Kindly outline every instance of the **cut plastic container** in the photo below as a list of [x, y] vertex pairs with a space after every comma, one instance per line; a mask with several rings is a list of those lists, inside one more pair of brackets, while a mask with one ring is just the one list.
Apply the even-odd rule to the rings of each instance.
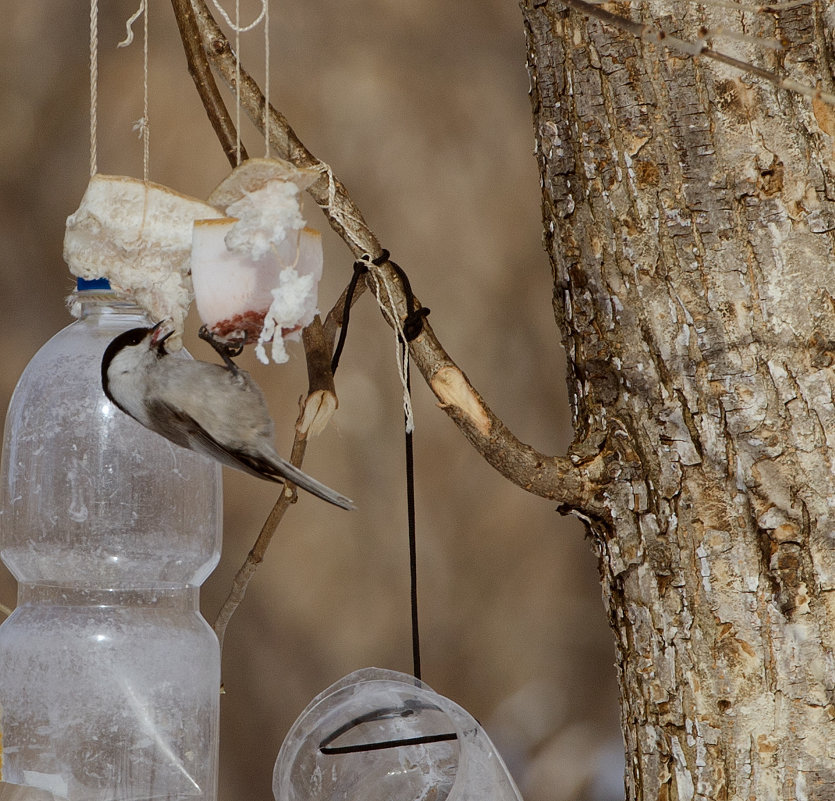
[[521, 797], [498, 752], [478, 722], [463, 708], [410, 675], [369, 667], [350, 674], [317, 696], [305, 709], [290, 730], [280, 750], [273, 775], [273, 790], [276, 801], [521, 801]]

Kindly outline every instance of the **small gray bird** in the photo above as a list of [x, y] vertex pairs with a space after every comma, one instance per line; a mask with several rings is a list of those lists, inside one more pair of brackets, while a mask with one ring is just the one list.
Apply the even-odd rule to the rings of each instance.
[[309, 476], [279, 456], [274, 447], [274, 427], [261, 390], [246, 371], [239, 369], [226, 356], [227, 366], [170, 357], [163, 345], [172, 332], [162, 334], [159, 323], [155, 326], [129, 330], [116, 337], [105, 350], [101, 367], [103, 391], [112, 403], [139, 423], [180, 446], [208, 456], [226, 465], [270, 481], [281, 482], [285, 479], [320, 498], [345, 509], [355, 508], [350, 500]]

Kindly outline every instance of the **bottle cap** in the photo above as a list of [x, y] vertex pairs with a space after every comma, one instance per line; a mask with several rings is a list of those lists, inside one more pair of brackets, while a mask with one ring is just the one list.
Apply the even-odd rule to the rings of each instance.
[[83, 291], [87, 290], [98, 291], [107, 291], [111, 290], [111, 286], [109, 280], [105, 278], [98, 278], [89, 280], [78, 277], [77, 280], [77, 291]]

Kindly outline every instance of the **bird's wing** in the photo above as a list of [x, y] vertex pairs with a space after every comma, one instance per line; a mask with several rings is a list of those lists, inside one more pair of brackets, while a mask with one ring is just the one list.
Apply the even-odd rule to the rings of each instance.
[[[219, 366], [204, 363], [183, 361], [169, 367], [165, 360], [160, 364], [166, 374], [158, 373], [164, 378], [150, 395], [157, 398], [155, 407], [150, 409], [156, 431], [177, 444], [204, 454], [228, 466], [258, 477], [280, 483], [287, 479], [299, 487], [343, 508], [354, 508], [350, 500], [309, 476], [278, 455], [272, 447], [273, 425], [262, 392], [248, 374], [243, 371], [236, 375]], [[253, 435], [247, 443], [239, 441], [241, 431], [250, 431]], [[230, 451], [223, 442], [239, 445]], [[211, 397], [212, 403], [205, 403], [205, 397]], [[168, 425], [158, 421], [169, 420]]]
[[241, 431], [253, 432], [254, 437], [273, 443], [274, 427], [262, 392], [250, 375], [241, 369], [236, 376], [222, 366], [196, 361], [168, 358], [161, 360], [152, 378], [155, 383], [148, 395], [157, 398], [191, 417], [200, 428], [207, 432], [218, 442], [230, 443], [238, 439]]
[[266, 474], [257, 468], [256, 464], [243, 462], [227, 450], [188, 413], [161, 400], [149, 404], [149, 410], [154, 421], [154, 430], [176, 444], [214, 459], [230, 467], [261, 477], [280, 482], [280, 478]]

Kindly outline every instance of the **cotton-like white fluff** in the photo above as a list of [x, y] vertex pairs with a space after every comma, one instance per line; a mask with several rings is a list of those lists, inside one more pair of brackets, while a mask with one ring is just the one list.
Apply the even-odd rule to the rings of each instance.
[[298, 341], [300, 334], [298, 329], [282, 337], [282, 329], [304, 327], [310, 324], [317, 313], [317, 282], [313, 274], [300, 275], [294, 268], [285, 268], [280, 274], [278, 287], [272, 290], [273, 301], [265, 317], [263, 328], [255, 348], [256, 357], [266, 365], [269, 360], [265, 347], [268, 342], [272, 342], [270, 355], [276, 364], [287, 362], [289, 358], [284, 344], [285, 338]]
[[242, 198], [228, 206], [226, 210], [228, 216], [238, 218], [237, 222], [226, 236], [225, 241], [227, 247], [230, 251], [247, 255], [255, 260], [261, 259], [273, 245], [277, 246], [286, 238], [290, 232], [294, 233], [304, 228], [305, 222], [301, 212], [298, 186], [288, 181], [274, 180], [266, 184], [263, 188], [250, 192], [246, 192]]
[[107, 278], [115, 290], [129, 296], [146, 309], [153, 320], [170, 319], [175, 333], [166, 342], [170, 350], [179, 348], [192, 293], [189, 265], [193, 223], [195, 219], [221, 217], [219, 210], [205, 202], [182, 195], [167, 187], [129, 177], [97, 174], [91, 178], [78, 209], [68, 217], [64, 242], [64, 257], [73, 275], [86, 279]]

